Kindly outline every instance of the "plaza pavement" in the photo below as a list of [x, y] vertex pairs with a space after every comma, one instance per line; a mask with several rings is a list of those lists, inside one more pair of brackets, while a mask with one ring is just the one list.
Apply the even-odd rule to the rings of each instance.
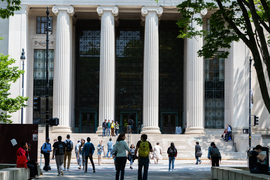
[[[207, 180], [211, 179], [211, 166], [209, 160], [203, 160], [203, 163], [200, 165], [195, 165], [195, 160], [176, 160], [175, 165], [175, 170], [168, 172], [168, 160], [162, 160], [157, 164], [150, 164], [149, 169], [148, 180], [182, 180], [180, 179], [187, 180]], [[114, 165], [112, 164], [113, 160], [109, 158], [109, 159], [104, 158], [102, 166], [97, 166], [97, 159], [94, 160], [96, 169], [96, 173], [93, 173], [91, 163], [88, 166], [88, 172], [85, 174], [83, 170], [79, 170], [74, 158], [72, 161], [69, 172], [64, 171], [64, 176], [57, 176], [57, 172], [55, 162], [51, 160], [51, 166], [52, 170], [48, 172], [43, 172], [43, 175], [40, 176], [39, 179], [44, 180], [69, 180], [73, 179], [84, 180], [88, 179], [99, 180], [115, 180], [115, 174]], [[125, 172], [125, 179], [130, 180], [137, 180], [137, 173], [138, 167], [136, 160], [133, 169], [134, 170], [129, 169], [129, 161], [127, 161]], [[247, 167], [246, 161], [222, 161], [221, 166], [238, 166]]]

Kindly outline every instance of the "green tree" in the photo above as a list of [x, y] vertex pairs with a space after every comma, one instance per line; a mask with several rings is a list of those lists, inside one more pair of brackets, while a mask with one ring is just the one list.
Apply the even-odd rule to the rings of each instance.
[[[252, 54], [255, 63], [255, 67], [263, 100], [270, 114], [270, 99], [267, 86], [269, 82], [265, 76], [270, 77], [270, 58], [269, 51], [270, 35], [269, 37], [270, 29], [270, 0], [238, 0], [234, 1], [224, 0], [214, 0], [210, 1], [196, 0], [186, 0], [178, 5], [179, 11], [182, 16], [182, 18], [178, 20], [178, 25], [181, 29], [178, 38], [191, 38], [197, 36], [204, 36], [205, 45], [198, 51], [198, 55], [207, 58], [209, 58], [221, 48], [230, 48], [232, 42], [242, 40], [250, 50]], [[189, 24], [194, 20], [199, 24], [203, 23], [201, 18], [197, 18], [193, 15], [196, 13], [200, 13], [204, 9], [208, 9], [208, 11], [214, 10], [214, 13], [210, 16], [211, 32], [203, 31], [198, 31]], [[226, 51], [218, 56], [226, 59], [230, 52]], [[263, 67], [264, 65], [266, 68], [266, 74], [264, 74]]]
[[4, 19], [7, 18], [9, 18], [9, 16], [13, 16], [15, 11], [17, 11], [21, 9], [20, 5], [21, 3], [21, 1], [19, 0], [0, 0], [5, 3], [4, 4], [6, 3], [6, 8], [1, 7], [0, 10], [0, 17]]
[[8, 123], [12, 123], [12, 121], [8, 118], [12, 118], [11, 117], [10, 113], [17, 112], [15, 111], [20, 110], [21, 107], [27, 106], [23, 103], [28, 100], [28, 97], [17, 96], [16, 98], [9, 98], [10, 93], [9, 92], [11, 84], [11, 83], [15, 83], [16, 81], [24, 72], [23, 70], [19, 70], [18, 67], [11, 66], [15, 61], [15, 60], [11, 58], [9, 60], [9, 56], [4, 55], [0, 53], [0, 110], [2, 111], [0, 114], [0, 122]]

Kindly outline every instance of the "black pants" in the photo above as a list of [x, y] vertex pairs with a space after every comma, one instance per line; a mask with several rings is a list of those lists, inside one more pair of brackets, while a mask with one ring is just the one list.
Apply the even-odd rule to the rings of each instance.
[[31, 164], [27, 163], [27, 166], [30, 170], [30, 177], [33, 178], [34, 178], [36, 173], [34, 173], [38, 170], [34, 168], [36, 167], [35, 166]]
[[[27, 165], [33, 165], [34, 167], [34, 171], [33, 171], [35, 175], [38, 175], [37, 166], [37, 162], [36, 164], [35, 160], [29, 160], [27, 163]], [[33, 177], [35, 176], [30, 176]]]
[[45, 165], [43, 169], [46, 170], [48, 170], [50, 161], [50, 153], [44, 153], [45, 163]]
[[218, 157], [211, 157], [212, 165], [213, 166], [217, 166], [218, 167], [219, 166], [219, 162], [220, 158]]
[[114, 179], [119, 180], [119, 176], [121, 170], [121, 177], [120, 179], [123, 180], [124, 180], [125, 167], [127, 158], [125, 157], [116, 157], [116, 168], [117, 172], [116, 173], [116, 178]]
[[95, 167], [92, 156], [85, 156], [85, 172], [87, 172], [88, 158], [89, 158], [92, 165], [93, 171], [95, 171]]

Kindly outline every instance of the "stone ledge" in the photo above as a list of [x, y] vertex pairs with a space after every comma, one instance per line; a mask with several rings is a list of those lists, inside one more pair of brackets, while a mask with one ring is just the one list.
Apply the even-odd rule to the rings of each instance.
[[238, 169], [237, 167], [231, 168], [233, 167], [212, 167], [211, 169], [212, 177], [213, 179], [222, 180], [270, 180], [270, 176], [269, 175], [261, 174], [255, 174], [251, 173], [248, 171], [241, 168]]
[[30, 169], [26, 168], [28, 169], [22, 168], [7, 168], [5, 169], [1, 169], [0, 172], [0, 180], [22, 180], [29, 179], [30, 177]]

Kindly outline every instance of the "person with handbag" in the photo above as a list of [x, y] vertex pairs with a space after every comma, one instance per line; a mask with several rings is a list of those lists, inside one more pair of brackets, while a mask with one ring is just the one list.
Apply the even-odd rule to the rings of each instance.
[[197, 161], [196, 160], [196, 165], [198, 165], [198, 162], [200, 164], [203, 162], [199, 159], [202, 155], [201, 146], [200, 146], [198, 141], [197, 140], [195, 147], [195, 157]]

